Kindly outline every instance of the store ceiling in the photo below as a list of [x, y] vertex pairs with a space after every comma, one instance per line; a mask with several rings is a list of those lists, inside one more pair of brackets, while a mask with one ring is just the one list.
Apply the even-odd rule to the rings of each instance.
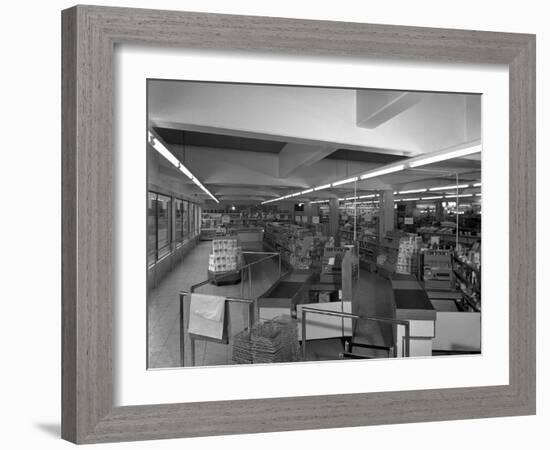
[[[472, 142], [480, 142], [480, 96], [456, 94], [406, 93], [396, 94], [390, 91], [365, 91], [275, 86], [240, 85], [161, 81], [149, 86], [150, 123], [169, 149], [222, 201], [261, 201], [356, 175], [405, 158]], [[476, 156], [445, 161], [415, 170], [408, 170], [363, 181], [357, 185], [361, 191], [385, 189], [402, 189], [447, 184], [457, 173], [461, 179], [477, 181], [481, 178], [481, 160]], [[352, 185], [317, 193], [313, 199], [338, 196]]]

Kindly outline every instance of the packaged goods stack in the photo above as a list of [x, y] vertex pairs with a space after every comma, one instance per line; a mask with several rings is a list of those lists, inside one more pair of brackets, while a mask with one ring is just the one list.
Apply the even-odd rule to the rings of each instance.
[[389, 231], [379, 242], [378, 254], [376, 260], [377, 270], [379, 274], [387, 278], [391, 278], [392, 274], [395, 272], [400, 241], [401, 237], [403, 237], [403, 233]]
[[267, 223], [265, 229], [264, 238], [265, 242], [273, 251], [280, 252], [285, 263], [291, 266], [295, 269], [309, 269], [313, 261], [312, 257], [313, 251], [319, 240], [314, 237], [312, 231], [307, 228], [291, 224], [273, 223]]
[[220, 273], [239, 270], [243, 263], [242, 249], [238, 245], [237, 239], [231, 238], [225, 239], [214, 239], [212, 242], [212, 249], [209, 258], [209, 266], [208, 270], [214, 274], [218, 274]]
[[422, 237], [415, 235], [408, 235], [401, 238], [399, 242], [399, 246], [395, 268], [395, 273], [413, 275], [418, 273], [418, 257], [422, 242]]
[[298, 269], [309, 269], [312, 263], [312, 259], [310, 253], [313, 247], [314, 240], [313, 236], [307, 236], [302, 238], [291, 238], [290, 247], [291, 252], [290, 255], [290, 264], [293, 268]]

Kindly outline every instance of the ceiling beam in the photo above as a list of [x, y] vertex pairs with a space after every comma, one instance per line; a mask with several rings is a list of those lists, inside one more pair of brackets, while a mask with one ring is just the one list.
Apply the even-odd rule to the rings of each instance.
[[336, 148], [332, 146], [326, 146], [290, 143], [289, 143], [283, 147], [278, 156], [279, 161], [279, 172], [278, 174], [280, 178], [286, 178], [297, 169], [308, 167], [324, 158], [334, 152]]
[[366, 90], [358, 90], [356, 94], [356, 122], [357, 126], [362, 128], [373, 129], [395, 117], [418, 103], [422, 99], [422, 94], [411, 92], [404, 92], [382, 91], [379, 92]]

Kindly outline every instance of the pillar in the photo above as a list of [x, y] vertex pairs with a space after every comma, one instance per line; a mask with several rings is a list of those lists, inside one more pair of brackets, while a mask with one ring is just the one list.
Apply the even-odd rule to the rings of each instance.
[[440, 222], [444, 220], [444, 210], [441, 201], [437, 201], [436, 204], [436, 211], [435, 215], [436, 221], [438, 221]]
[[379, 202], [379, 237], [382, 238], [385, 236], [388, 231], [393, 231], [394, 227], [394, 217], [395, 213], [394, 208], [394, 199], [393, 190], [385, 190], [380, 192]]
[[307, 218], [307, 224], [311, 224], [312, 222], [311, 215], [312, 217], [312, 209], [313, 209], [310, 201], [305, 201], [304, 204], [304, 216], [308, 217]]
[[340, 242], [339, 235], [339, 202], [337, 198], [331, 198], [329, 202], [329, 236], [333, 236], [335, 240], [335, 245], [339, 246]]

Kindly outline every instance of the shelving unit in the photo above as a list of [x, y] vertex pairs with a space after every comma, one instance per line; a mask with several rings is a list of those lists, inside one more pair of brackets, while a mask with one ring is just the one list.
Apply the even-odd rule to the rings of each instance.
[[[439, 237], [440, 241], [452, 244], [456, 244], [456, 235], [455, 230], [444, 227], [440, 228], [430, 227], [421, 227], [417, 229], [417, 233], [424, 237], [424, 239], [428, 239], [432, 236]], [[471, 235], [476, 231], [468, 230], [459, 231], [458, 244], [470, 246], [481, 241], [481, 236], [477, 235]]]
[[272, 250], [281, 253], [282, 259], [286, 265], [295, 269], [309, 269], [316, 259], [318, 259], [315, 251], [315, 246], [316, 239], [310, 229], [296, 225], [290, 224], [285, 224], [273, 222], [266, 224], [264, 236], [264, 243]]
[[467, 303], [474, 311], [479, 312], [481, 308], [481, 275], [480, 270], [467, 261], [460, 260], [456, 255], [453, 258], [453, 272], [456, 277], [458, 286], [462, 292]]

